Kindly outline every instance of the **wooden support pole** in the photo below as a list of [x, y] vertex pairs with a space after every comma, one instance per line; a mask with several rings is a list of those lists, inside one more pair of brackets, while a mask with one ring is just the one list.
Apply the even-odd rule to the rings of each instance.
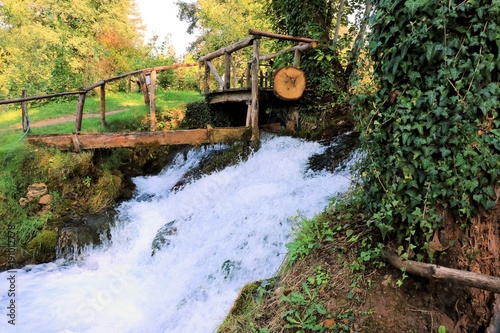
[[83, 113], [84, 105], [85, 101], [86, 93], [81, 93], [79, 96], [76, 111], [76, 116], [75, 129], [75, 133], [76, 133], [80, 132], [82, 127]]
[[213, 64], [209, 61], [206, 62], [210, 70], [216, 79], [220, 86], [221, 90], [225, 89], [224, 88], [224, 82], [222, 78], [221, 78]]
[[237, 69], [236, 64], [232, 63], [232, 71], [233, 69], [232, 73], [233, 77], [232, 81], [233, 83], [233, 88], [237, 88], [238, 87], [237, 76]]
[[253, 44], [253, 56], [251, 72], [251, 125], [252, 129], [251, 144], [253, 148], [258, 148], [260, 145], [260, 136], [258, 120], [259, 116], [259, 68], [260, 46], [260, 39], [256, 38]]
[[146, 82], [146, 77], [145, 72], [141, 72], [140, 79], [141, 88], [144, 98], [144, 103], [147, 105], [151, 104], [150, 103], [148, 88]]
[[246, 73], [246, 87], [249, 88], [251, 87], [251, 62], [247, 64]]
[[[22, 109], [22, 128], [25, 133], [28, 129], [29, 123], [28, 114], [28, 110], [27, 103], [28, 102], [24, 101], [21, 103]], [[27, 92], [26, 90], [22, 90], [22, 98], [26, 98], [27, 96]]]
[[[104, 127], [106, 126], [105, 116], [106, 106], [106, 85], [105, 83], [101, 85], [100, 90], [100, 110], [101, 122], [101, 126]], [[130, 84], [130, 79], [129, 82]]]
[[301, 51], [299, 49], [295, 49], [293, 64], [294, 67], [299, 67], [300, 65], [301, 55]]
[[226, 54], [225, 52], [225, 66], [224, 79], [224, 83], [223, 90], [230, 89], [231, 87], [230, 83], [231, 79], [231, 53], [227, 52]]
[[132, 82], [131, 77], [130, 75], [127, 79], [127, 92], [130, 93], [131, 93], [131, 80]]
[[204, 87], [203, 91], [206, 93], [208, 93], [210, 89], [209, 86], [209, 80], [210, 68], [207, 61], [205, 63], [204, 81]]
[[157, 123], [156, 114], [156, 93], [157, 83], [156, 74], [157, 74], [156, 70], [153, 70], [150, 74], [151, 79], [150, 100], [150, 125], [151, 131], [155, 131], [156, 129], [156, 121]]

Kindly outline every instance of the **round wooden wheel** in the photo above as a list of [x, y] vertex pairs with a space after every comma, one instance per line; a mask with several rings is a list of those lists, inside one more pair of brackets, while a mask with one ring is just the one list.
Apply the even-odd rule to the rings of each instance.
[[280, 98], [284, 100], [296, 100], [302, 97], [304, 91], [306, 86], [306, 80], [305, 75], [303, 71], [295, 67], [291, 66], [287, 66], [278, 70], [275, 74], [273, 79], [274, 87], [274, 93]]

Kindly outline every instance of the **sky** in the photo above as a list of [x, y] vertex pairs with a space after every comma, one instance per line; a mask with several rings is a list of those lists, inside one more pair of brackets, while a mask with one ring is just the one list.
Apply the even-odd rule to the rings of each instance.
[[190, 42], [194, 40], [196, 36], [187, 34], [186, 32], [188, 24], [185, 22], [181, 22], [177, 17], [178, 8], [175, 4], [176, 0], [136, 0], [139, 9], [144, 23], [147, 27], [145, 39], [147, 41], [155, 34], [159, 36], [159, 41], [162, 42], [165, 36], [171, 34], [171, 40], [176, 52], [176, 57], [182, 57], [187, 53], [186, 49]]

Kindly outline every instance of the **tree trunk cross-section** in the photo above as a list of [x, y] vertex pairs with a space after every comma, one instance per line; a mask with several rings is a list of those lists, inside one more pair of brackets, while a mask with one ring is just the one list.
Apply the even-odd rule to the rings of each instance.
[[287, 101], [300, 99], [305, 91], [306, 85], [306, 80], [305, 75], [303, 71], [295, 67], [291, 66], [287, 66], [280, 69], [275, 73], [274, 78], [274, 91], [277, 97]]

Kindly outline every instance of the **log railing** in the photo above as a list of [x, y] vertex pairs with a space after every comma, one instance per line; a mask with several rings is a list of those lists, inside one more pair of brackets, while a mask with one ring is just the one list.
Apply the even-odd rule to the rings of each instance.
[[187, 64], [177, 64], [141, 69], [102, 80], [86, 87], [80, 90], [50, 94], [35, 96], [26, 96], [26, 92], [23, 90], [23, 97], [21, 98], [0, 101], [0, 105], [21, 103], [23, 111], [23, 130], [27, 131], [28, 123], [26, 102], [31, 101], [48, 99], [72, 95], [79, 95], [76, 109], [75, 132], [80, 132], [82, 127], [83, 111], [87, 93], [99, 87], [100, 89], [100, 105], [101, 125], [105, 126], [106, 122], [105, 120], [106, 102], [105, 96], [107, 84], [115, 81], [133, 76], [139, 76], [140, 83], [144, 98], [145, 104], [149, 105], [150, 109], [150, 126], [153, 131], [156, 129], [156, 74], [162, 71], [185, 67], [199, 66], [199, 63], [189, 63]]

